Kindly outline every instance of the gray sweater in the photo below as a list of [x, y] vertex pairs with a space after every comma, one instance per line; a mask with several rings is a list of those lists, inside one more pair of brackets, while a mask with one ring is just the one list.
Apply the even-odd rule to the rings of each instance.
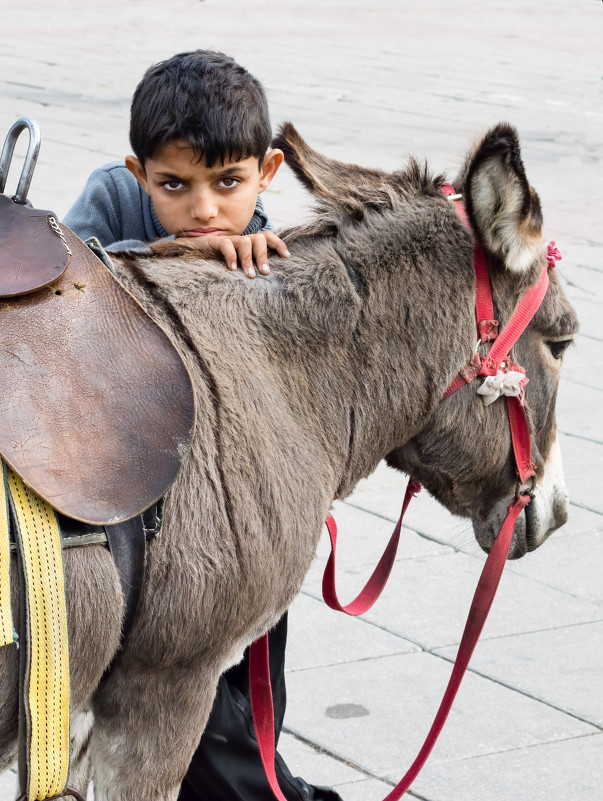
[[[160, 223], [150, 197], [142, 188], [123, 162], [110, 162], [95, 170], [89, 178], [82, 192], [63, 220], [83, 241], [95, 236], [107, 250], [145, 250], [148, 242], [171, 237]], [[272, 229], [264, 210], [260, 195], [258, 196], [255, 212], [243, 234], [250, 234]]]

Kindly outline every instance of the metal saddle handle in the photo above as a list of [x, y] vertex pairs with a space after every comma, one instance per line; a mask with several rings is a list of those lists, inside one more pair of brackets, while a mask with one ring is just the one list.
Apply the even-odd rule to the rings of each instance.
[[0, 193], [4, 193], [6, 182], [14, 151], [15, 146], [21, 132], [27, 129], [29, 133], [29, 143], [24, 163], [15, 194], [11, 199], [16, 203], [22, 205], [26, 203], [27, 196], [38, 157], [41, 140], [40, 128], [36, 121], [28, 117], [22, 117], [11, 126], [6, 137], [0, 157]]

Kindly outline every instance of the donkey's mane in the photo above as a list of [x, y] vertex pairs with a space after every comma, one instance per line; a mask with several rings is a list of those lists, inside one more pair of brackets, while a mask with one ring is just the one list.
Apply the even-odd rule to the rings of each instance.
[[[378, 175], [377, 171], [369, 171], [379, 181], [363, 187], [366, 191], [364, 196], [354, 193], [339, 197], [335, 203], [332, 198], [314, 197], [314, 202], [311, 208], [312, 217], [304, 223], [286, 228], [279, 232], [279, 236], [289, 244], [305, 237], [327, 237], [334, 236], [346, 225], [358, 225], [364, 221], [368, 212], [386, 213], [394, 212], [419, 194], [435, 196], [446, 177], [441, 174], [433, 175], [427, 161], [420, 162], [411, 156], [406, 167], [390, 174]], [[341, 164], [342, 168], [349, 169], [348, 165]], [[341, 191], [345, 193], [345, 187], [341, 187]]]
[[433, 176], [426, 161], [421, 163], [411, 156], [405, 168], [390, 174], [378, 169], [365, 168], [328, 158], [316, 152], [303, 140], [291, 123], [285, 123], [273, 141], [272, 146], [283, 150], [286, 162], [301, 182], [313, 195], [315, 216], [306, 223], [286, 229], [281, 235], [289, 243], [305, 236], [333, 236], [344, 226], [363, 222], [368, 212], [383, 213], [394, 210], [418, 194], [433, 195], [444, 180], [441, 175]]

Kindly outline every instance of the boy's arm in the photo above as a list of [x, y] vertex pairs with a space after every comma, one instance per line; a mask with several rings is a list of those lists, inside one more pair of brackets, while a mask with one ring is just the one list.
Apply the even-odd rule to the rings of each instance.
[[[144, 235], [144, 226], [141, 221], [143, 214], [135, 178], [131, 187], [123, 184], [121, 193], [114, 178], [115, 167], [125, 174], [125, 168], [116, 163], [107, 165], [96, 170], [91, 174], [82, 192], [64, 218], [64, 223], [81, 239], [85, 241], [93, 237], [99, 240], [100, 244], [109, 251], [130, 251], [149, 252], [149, 246]], [[129, 222], [124, 231], [124, 219]]]
[[94, 170], [81, 193], [63, 220], [66, 226], [72, 230], [80, 239], [85, 240], [91, 237], [96, 237], [105, 248], [121, 239], [121, 226], [116, 211], [118, 200], [117, 192], [113, 183], [99, 170]]

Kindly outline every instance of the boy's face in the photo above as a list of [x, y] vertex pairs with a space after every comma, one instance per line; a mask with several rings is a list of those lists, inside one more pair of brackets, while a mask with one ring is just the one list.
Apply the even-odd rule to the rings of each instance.
[[204, 159], [198, 160], [187, 142], [176, 141], [167, 144], [152, 158], [147, 159], [144, 167], [135, 156], [126, 156], [126, 165], [150, 197], [160, 222], [167, 232], [176, 236], [197, 237], [207, 235], [241, 235], [253, 216], [258, 194], [267, 188], [283, 160], [282, 150], [272, 150], [266, 155], [260, 169], [258, 158], [252, 157], [238, 161], [218, 162], [208, 169]]

